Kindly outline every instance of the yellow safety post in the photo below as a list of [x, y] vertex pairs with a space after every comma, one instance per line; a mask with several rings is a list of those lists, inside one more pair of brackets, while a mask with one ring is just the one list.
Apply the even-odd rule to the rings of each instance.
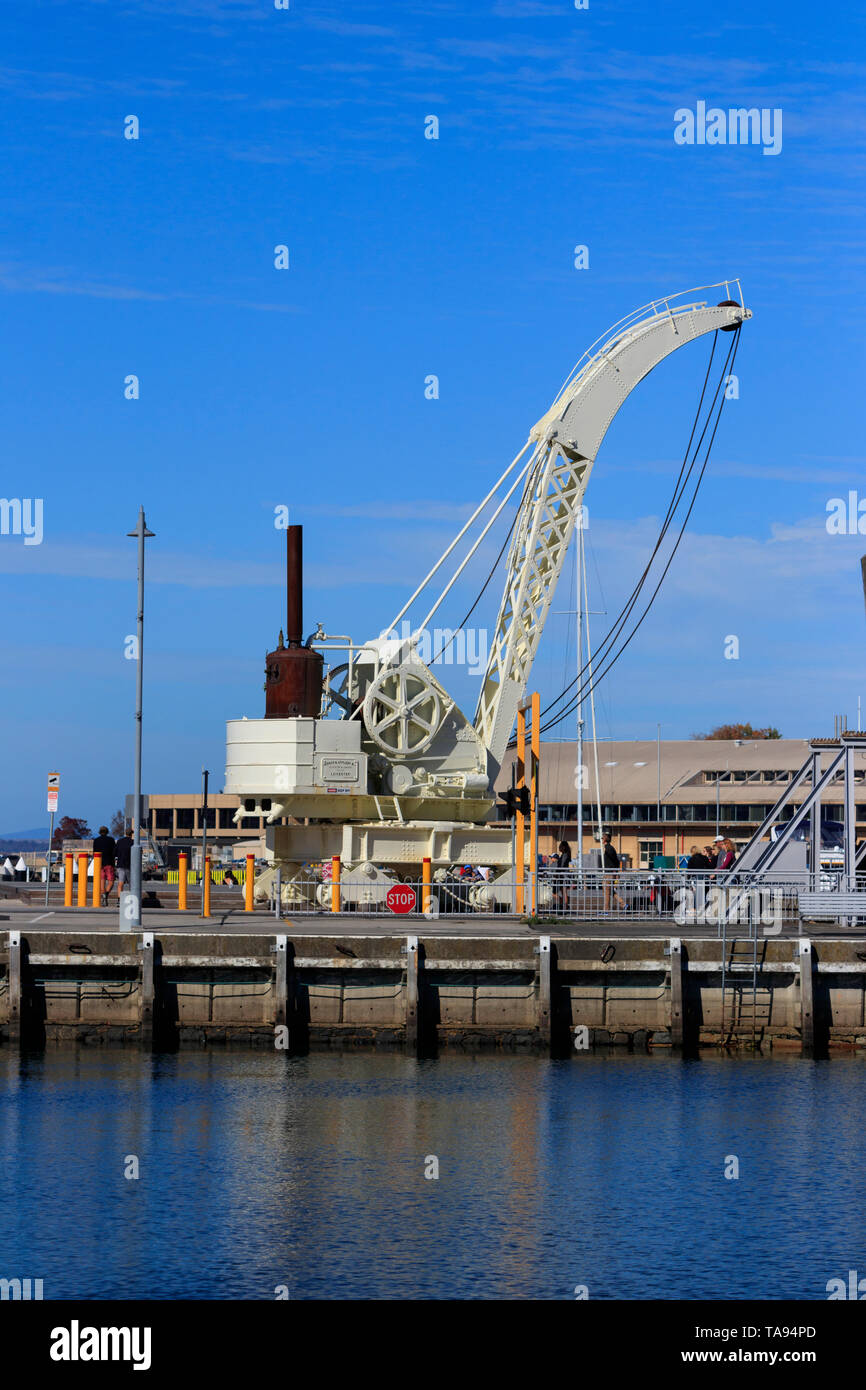
[[516, 910], [519, 915], [524, 912], [524, 872], [525, 850], [525, 817], [519, 805], [519, 795], [525, 784], [526, 720], [525, 707], [521, 706], [518, 710], [517, 717], [516, 780], [516, 788], [518, 796], [518, 807], [516, 813], [516, 862], [515, 866], [516, 882]]
[[87, 879], [88, 857], [87, 852], [81, 852], [78, 856], [78, 882], [77, 907], [86, 907], [87, 903]]
[[178, 858], [178, 870], [179, 874], [178, 883], [178, 909], [183, 911], [187, 910], [188, 872], [187, 865], [187, 854], [184, 852], [180, 852]]
[[101, 906], [101, 885], [102, 855], [98, 851], [93, 858], [92, 905], [93, 909]]
[[530, 857], [532, 869], [531, 910], [533, 917], [537, 912], [537, 893], [538, 859], [537, 849], [538, 837], [537, 809], [539, 786], [540, 733], [540, 695], [536, 691], [531, 698], [531, 758], [530, 781], [531, 798], [530, 827]]
[[427, 915], [430, 911], [431, 891], [431, 860], [428, 856], [422, 859], [422, 912]]
[[245, 884], [244, 883], [245, 895], [245, 911], [250, 912], [254, 911], [254, 890], [255, 858], [254, 854], [247, 854], [246, 859]]
[[203, 879], [203, 896], [202, 917], [208, 917], [211, 915], [210, 910], [211, 886], [211, 860], [210, 855], [206, 855], [204, 860]]
[[331, 861], [332, 865], [332, 876], [331, 909], [333, 913], [340, 913], [340, 877], [341, 863], [340, 856], [333, 856]]
[[73, 901], [74, 861], [74, 855], [68, 851], [65, 855], [64, 886], [64, 907], [72, 907]]

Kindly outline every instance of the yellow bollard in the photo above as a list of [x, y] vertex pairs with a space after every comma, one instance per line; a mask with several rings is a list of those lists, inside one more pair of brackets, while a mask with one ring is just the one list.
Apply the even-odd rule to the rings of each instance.
[[427, 915], [430, 910], [430, 901], [431, 895], [430, 891], [431, 881], [431, 860], [428, 856], [422, 859], [422, 912]]
[[73, 901], [74, 863], [74, 855], [68, 851], [65, 855], [64, 884], [64, 907], [72, 907]]
[[332, 880], [331, 909], [333, 913], [340, 913], [340, 877], [341, 863], [340, 856], [333, 856], [331, 861], [332, 865]]
[[[531, 695], [531, 758], [530, 787], [531, 797], [530, 836], [530, 862], [532, 866], [531, 891], [531, 915], [537, 915], [537, 893], [538, 865], [537, 861], [539, 772], [540, 752], [540, 694], [536, 692]], [[583, 827], [579, 826], [578, 832], [582, 846]]]
[[181, 852], [178, 857], [178, 870], [179, 874], [178, 883], [178, 909], [183, 911], [187, 910], [188, 868], [187, 870], [187, 853]]
[[78, 880], [77, 907], [86, 907], [87, 903], [87, 880], [88, 856], [86, 852], [81, 852], [78, 856]]
[[255, 866], [255, 858], [254, 854], [247, 854], [246, 859], [245, 884], [244, 883], [245, 897], [245, 911], [250, 912], [254, 911], [254, 888]]
[[203, 883], [203, 898], [202, 917], [208, 917], [211, 915], [210, 910], [211, 886], [211, 860], [208, 854], [204, 860]]
[[102, 859], [101, 853], [95, 853], [93, 859], [92, 903], [92, 908], [97, 908], [101, 907], [101, 881]]
[[[516, 876], [516, 912], [521, 915], [524, 910], [525, 838], [525, 820], [523, 811], [518, 809], [516, 815], [516, 863], [514, 867]], [[526, 733], [526, 723], [525, 706], [518, 707], [517, 718], [516, 789], [519, 795], [525, 785]]]

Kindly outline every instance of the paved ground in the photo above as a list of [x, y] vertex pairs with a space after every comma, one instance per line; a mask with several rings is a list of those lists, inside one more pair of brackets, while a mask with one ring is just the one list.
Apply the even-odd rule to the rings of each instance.
[[[416, 933], [423, 936], [508, 937], [524, 936], [534, 939], [543, 933], [556, 937], [602, 938], [645, 938], [678, 936], [685, 939], [719, 939], [718, 926], [683, 926], [659, 917], [547, 922], [531, 927], [525, 920], [506, 914], [480, 917], [452, 915], [426, 920], [413, 913], [402, 916], [366, 916], [353, 912], [335, 916], [331, 913], [288, 915], [278, 922], [272, 914], [260, 911], [247, 915], [238, 901], [232, 908], [215, 907], [210, 918], [203, 919], [195, 908], [185, 913], [170, 908], [144, 908], [143, 928], [158, 931], [253, 933], [287, 932], [292, 934], [383, 936]], [[46, 930], [117, 931], [120, 925], [117, 907], [102, 909], [50, 907], [0, 900], [0, 933], [16, 926], [30, 933]], [[866, 926], [850, 929], [828, 922], [802, 925], [790, 923], [775, 937], [790, 940], [799, 936], [866, 939]], [[747, 928], [740, 927], [737, 934], [748, 935]], [[736, 929], [728, 928], [729, 940]], [[772, 935], [758, 940], [773, 940]]]

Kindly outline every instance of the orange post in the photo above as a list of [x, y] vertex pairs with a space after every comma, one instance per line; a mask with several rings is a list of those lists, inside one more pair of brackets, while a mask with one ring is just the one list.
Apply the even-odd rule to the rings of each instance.
[[77, 907], [86, 907], [87, 903], [87, 882], [88, 856], [86, 852], [81, 852], [78, 856], [78, 880]]
[[540, 734], [540, 695], [536, 691], [531, 698], [531, 758], [530, 781], [531, 802], [530, 825], [530, 860], [532, 868], [531, 911], [534, 916], [537, 911], [537, 878], [538, 874], [537, 835], [537, 809], [539, 784]]
[[180, 852], [178, 858], [178, 909], [183, 911], [187, 910], [188, 869], [187, 863], [188, 859], [186, 852]]
[[[524, 912], [525, 834], [525, 818], [523, 812], [518, 808], [516, 815], [516, 862], [515, 866], [516, 882], [516, 910], [519, 915]], [[519, 707], [517, 715], [516, 783], [518, 794], [525, 785], [526, 715], [524, 707]]]
[[74, 861], [74, 855], [68, 851], [65, 855], [64, 882], [64, 907], [72, 907], [73, 901]]
[[203, 898], [202, 917], [208, 917], [211, 915], [210, 910], [211, 886], [211, 860], [210, 855], [206, 855], [204, 860], [203, 879]]
[[245, 891], [245, 911], [250, 912], [254, 911], [254, 887], [255, 865], [255, 858], [254, 854], [247, 854], [246, 859], [246, 866], [244, 887]]
[[431, 889], [431, 860], [428, 856], [422, 859], [422, 912], [427, 915], [430, 911]]
[[93, 859], [92, 903], [92, 908], [97, 908], [101, 906], [101, 883], [102, 857], [101, 853], [95, 853]]
[[332, 874], [331, 909], [333, 913], [340, 913], [340, 879], [341, 863], [340, 856], [332, 856]]

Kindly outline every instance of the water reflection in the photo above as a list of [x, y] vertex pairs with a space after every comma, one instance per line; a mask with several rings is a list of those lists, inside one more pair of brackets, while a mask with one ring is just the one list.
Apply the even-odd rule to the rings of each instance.
[[[449, 1056], [419, 1062], [400, 1054], [316, 1054], [302, 1058], [228, 1051], [147, 1057], [132, 1051], [79, 1049], [25, 1057], [0, 1052], [0, 1177], [4, 1216], [0, 1244], [0, 1276], [44, 1278], [46, 1297], [273, 1298], [277, 1285], [288, 1285], [292, 1298], [571, 1298], [576, 1284], [587, 1284], [591, 1298], [823, 1298], [828, 1279], [866, 1265], [864, 1146], [866, 1071], [862, 1062], [617, 1056], [548, 1061], [533, 1057]], [[723, 1177], [728, 1156], [739, 1159], [739, 1180]], [[139, 1160], [139, 1180], [123, 1177], [129, 1155]], [[439, 1180], [424, 1178], [427, 1157], [438, 1158]]]

